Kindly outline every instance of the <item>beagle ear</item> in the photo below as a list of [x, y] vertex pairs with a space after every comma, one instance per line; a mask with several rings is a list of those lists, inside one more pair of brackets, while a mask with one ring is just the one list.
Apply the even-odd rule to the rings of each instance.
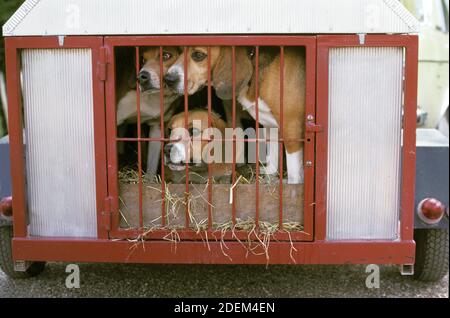
[[225, 122], [220, 116], [213, 114], [211, 117], [211, 121], [212, 127], [214, 127], [220, 130], [223, 135], [227, 126]]
[[168, 136], [169, 130], [172, 126], [174, 121], [179, 115], [182, 112], [184, 117], [184, 105], [181, 98], [179, 98], [174, 101], [171, 104], [169, 108], [173, 110], [173, 114], [170, 118], [167, 123], [164, 124], [164, 130], [165, 136], [169, 137], [171, 136]]
[[[280, 54], [280, 48], [276, 47], [267, 47], [263, 46], [259, 48], [259, 68], [261, 69], [266, 67], [270, 65], [276, 57], [276, 56]], [[252, 64], [254, 67], [256, 64], [255, 58], [253, 55]]]
[[[219, 56], [215, 66], [212, 72], [212, 84], [214, 87], [217, 95], [220, 99], [227, 100], [232, 99], [232, 51], [231, 47], [221, 47]], [[253, 66], [247, 48], [243, 47], [235, 47], [235, 59], [236, 81], [235, 85], [236, 89], [236, 95], [247, 85], [250, 80], [253, 73]]]
[[164, 125], [164, 135], [166, 138], [170, 138], [169, 132], [171, 131], [172, 127], [175, 117], [173, 116], [172, 116], [169, 121], [165, 124]]

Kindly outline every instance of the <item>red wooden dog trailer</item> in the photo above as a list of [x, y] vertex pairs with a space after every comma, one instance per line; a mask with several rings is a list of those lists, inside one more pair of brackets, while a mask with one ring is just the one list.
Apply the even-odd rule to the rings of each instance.
[[[396, 1], [347, 1], [345, 5], [334, 1], [229, 1], [196, 1], [196, 6], [207, 8], [201, 12], [192, 10], [190, 1], [173, 0], [150, 4], [146, 1], [93, 1], [27, 0], [5, 26], [11, 160], [13, 225], [12, 250], [16, 270], [24, 270], [36, 261], [89, 262], [243, 264], [395, 264], [411, 266], [415, 261], [414, 220], [415, 147], [418, 49], [418, 22]], [[162, 222], [161, 228], [146, 232], [143, 228], [146, 208], [143, 197], [145, 189], [142, 165], [143, 146], [148, 142], [166, 143], [170, 140], [164, 133], [166, 123], [161, 116], [161, 137], [148, 138], [137, 123], [135, 137], [118, 137], [116, 121], [117, 89], [117, 50], [121, 47], [133, 48], [137, 74], [140, 68], [140, 47], [158, 47], [160, 59], [160, 82], [163, 83], [163, 47], [177, 46], [187, 62], [187, 46], [231, 47], [233, 62], [233, 85], [236, 81], [235, 52], [239, 47], [254, 47], [255, 73], [258, 79], [260, 49], [275, 46], [279, 51], [280, 69], [284, 69], [285, 47], [304, 47], [306, 52], [305, 107], [303, 146], [304, 183], [303, 188], [303, 222], [301, 230], [288, 232], [282, 228], [288, 202], [284, 194], [291, 187], [283, 182], [283, 152], [280, 146], [280, 175], [276, 184], [278, 208], [273, 213], [279, 228], [273, 233], [267, 251], [257, 246], [251, 254], [242, 242], [256, 242], [265, 204], [261, 205], [266, 189], [256, 181], [250, 189], [255, 192], [245, 204], [255, 220], [254, 234], [239, 230], [218, 235], [213, 226], [213, 201], [217, 191], [232, 191], [236, 199], [241, 193], [230, 187], [237, 181], [235, 157], [230, 185], [224, 186], [207, 182], [207, 224], [201, 233], [190, 228], [189, 204], [185, 203], [185, 226], [177, 231], [176, 242], [166, 239], [172, 230], [164, 228], [167, 210], [164, 152], [161, 147], [161, 199], [158, 204]], [[137, 227], [121, 229], [117, 147], [120, 142], [137, 144]], [[211, 60], [208, 56], [208, 114], [212, 113]], [[232, 224], [236, 224], [238, 204], [235, 199], [227, 210]], [[235, 129], [238, 92], [233, 88], [232, 121]], [[281, 71], [279, 92], [281, 106], [287, 90]], [[181, 97], [184, 110], [189, 110], [187, 93]], [[192, 186], [187, 176], [183, 188], [188, 195]], [[160, 90], [160, 106], [163, 110], [164, 89]], [[256, 159], [256, 177], [258, 181], [260, 160]], [[141, 109], [137, 106], [137, 122], [141, 123]], [[178, 13], [169, 17], [167, 12], [176, 7]], [[287, 119], [280, 116], [281, 131]], [[257, 83], [255, 93], [258, 101], [259, 92]], [[278, 143], [285, 142], [281, 133]]]

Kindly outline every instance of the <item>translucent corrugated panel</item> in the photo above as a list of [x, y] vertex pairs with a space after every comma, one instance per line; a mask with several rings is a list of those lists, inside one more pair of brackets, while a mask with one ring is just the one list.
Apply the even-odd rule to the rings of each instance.
[[331, 240], [373, 239], [392, 240], [397, 239], [400, 203], [401, 122], [402, 108], [403, 48], [335, 48], [330, 50], [329, 61], [329, 113], [328, 156], [327, 213], [327, 238]]
[[93, 116], [93, 95], [91, 51], [87, 49], [33, 49], [22, 51], [22, 78], [25, 127], [25, 142], [28, 208], [30, 226], [29, 231], [32, 236], [97, 237]]

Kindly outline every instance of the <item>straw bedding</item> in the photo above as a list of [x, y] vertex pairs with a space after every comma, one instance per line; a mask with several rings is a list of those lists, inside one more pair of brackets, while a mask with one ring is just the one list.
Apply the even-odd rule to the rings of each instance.
[[[189, 192], [185, 192], [185, 185], [166, 184], [164, 194], [161, 185], [161, 178], [158, 174], [151, 180], [142, 172], [142, 185], [144, 193], [153, 192], [152, 197], [147, 199], [143, 199], [146, 210], [146, 220], [139, 236], [129, 240], [135, 243], [132, 247], [136, 247], [152, 232], [156, 230], [166, 230], [167, 234], [162, 238], [173, 243], [173, 247], [176, 251], [176, 244], [181, 240], [178, 232], [185, 228], [185, 219], [188, 214], [190, 229], [199, 235], [209, 250], [209, 241], [212, 240], [220, 242], [222, 253], [231, 259], [227, 253], [228, 247], [224, 236], [230, 233], [234, 241], [238, 241], [246, 251], [247, 254], [264, 255], [268, 265], [270, 260], [269, 245], [275, 234], [282, 232], [287, 233], [290, 239], [292, 232], [298, 232], [303, 230], [303, 220], [295, 217], [285, 217], [281, 230], [278, 221], [278, 210], [266, 212], [257, 224], [251, 214], [237, 214], [234, 225], [231, 219], [231, 213], [221, 213], [229, 198], [229, 206], [234, 199], [230, 194], [232, 188], [239, 187], [249, 187], [249, 191], [253, 190], [256, 176], [252, 167], [244, 166], [245, 169], [238, 170], [235, 184], [219, 185], [212, 179], [214, 194], [219, 201], [217, 208], [214, 201], [208, 202], [208, 189], [210, 185], [207, 179], [193, 173], [189, 173], [189, 180], [200, 180], [202, 184], [189, 185]], [[136, 206], [130, 207], [126, 206], [136, 202], [136, 197], [126, 197], [126, 193], [135, 195], [139, 180], [137, 171], [129, 167], [119, 170], [118, 179], [121, 186], [120, 209], [122, 227], [129, 228], [139, 227], [136, 220], [128, 220], [136, 215]], [[260, 176], [259, 182], [265, 194], [263, 198], [274, 201], [278, 199], [278, 176]], [[208, 232], [208, 210], [213, 210], [212, 229]], [[163, 200], [165, 204], [165, 222], [163, 227], [161, 208]], [[293, 255], [296, 251], [291, 239], [290, 258], [295, 262]], [[247, 232], [247, 239], [241, 240], [236, 233]], [[127, 187], [133, 190], [124, 191]], [[264, 210], [264, 204], [259, 208]], [[229, 197], [224, 198], [227, 192]]]

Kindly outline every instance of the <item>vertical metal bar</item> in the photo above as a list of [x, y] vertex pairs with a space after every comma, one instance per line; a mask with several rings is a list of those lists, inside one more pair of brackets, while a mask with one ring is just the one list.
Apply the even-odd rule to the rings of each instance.
[[164, 129], [165, 131], [164, 122], [164, 85], [163, 74], [164, 70], [163, 65], [163, 48], [164, 47], [160, 46], [159, 51], [160, 79], [159, 77], [160, 85], [160, 118], [161, 142], [160, 140], [161, 146], [160, 156], [161, 158], [161, 193], [162, 197], [161, 214], [162, 217], [161, 222], [162, 227], [165, 227], [166, 223], [166, 219], [165, 196], [165, 181], [164, 158]]
[[[232, 185], [235, 185], [236, 179], [236, 137], [235, 133], [236, 129], [236, 65], [236, 61], [235, 46], [232, 46], [232, 117], [233, 139], [233, 150], [232, 173]], [[236, 192], [235, 187], [233, 187], [232, 190], [233, 191], [232, 195], [233, 199], [232, 204], [232, 221], [233, 227], [236, 223]]]
[[256, 46], [255, 55], [255, 117], [256, 125], [255, 123], [256, 129], [256, 163], [255, 170], [256, 168], [255, 195], [256, 198], [255, 203], [255, 221], [256, 229], [259, 229], [259, 165], [259, 144], [260, 140], [259, 129], [259, 107], [258, 103], [259, 99], [259, 46]]
[[[208, 86], [207, 90], [208, 98], [208, 129], [212, 128], [211, 127], [212, 106], [211, 93], [211, 49], [208, 45], [207, 56], [207, 60], [208, 82]], [[211, 164], [208, 164], [208, 229], [212, 229], [212, 182], [213, 182], [211, 174], [212, 174], [211, 168]]]
[[[140, 98], [140, 86], [138, 80], [136, 83], [136, 96], [137, 118], [137, 134], [138, 142], [137, 140], [138, 146], [138, 178], [139, 200], [139, 225], [141, 230], [143, 227], [143, 213], [142, 190], [142, 164], [141, 151], [142, 153], [140, 137], [141, 139], [141, 121]], [[136, 70], [136, 78], [139, 74], [140, 68], [140, 59], [139, 48], [138, 45], [135, 49], [135, 57], [136, 61], [135, 66]]]
[[[184, 53], [183, 51], [184, 57], [184, 116], [185, 122], [184, 124], [186, 132], [188, 129], [188, 74], [188, 48], [184, 46]], [[188, 230], [190, 224], [189, 207], [189, 167], [188, 160], [186, 160], [185, 169], [186, 178], [185, 179], [185, 226]], [[188, 159], [187, 154], [188, 148], [186, 148], [186, 159]], [[187, 147], [191, 146], [188, 143]], [[185, 139], [188, 136], [184, 136]]]
[[280, 125], [279, 131], [281, 142], [278, 143], [279, 153], [279, 229], [282, 230], [283, 228], [283, 150], [284, 128], [284, 69], [284, 46], [281, 46], [280, 49], [280, 112], [279, 127]]

